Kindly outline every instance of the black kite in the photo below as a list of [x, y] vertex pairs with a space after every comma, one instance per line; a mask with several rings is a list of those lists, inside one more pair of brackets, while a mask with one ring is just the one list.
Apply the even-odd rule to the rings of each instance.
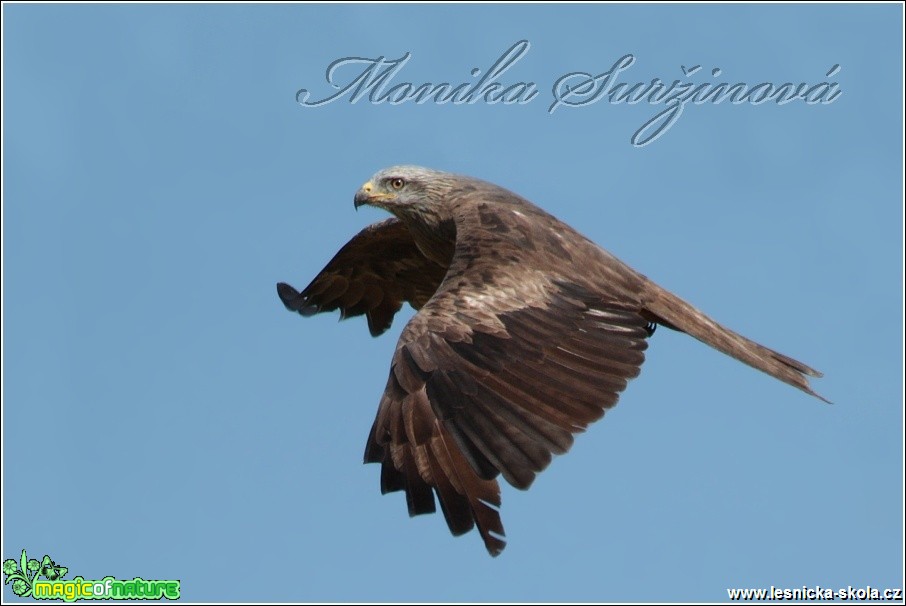
[[396, 216], [367, 227], [346, 244], [301, 293], [281, 282], [277, 292], [287, 308], [305, 315], [339, 309], [343, 318], [365, 314], [372, 336], [384, 333], [405, 301], [418, 311], [403, 330], [391, 363], [389, 378], [365, 451], [365, 463], [381, 463], [381, 492], [405, 491], [410, 515], [435, 512], [435, 492], [451, 533], [458, 536], [477, 526], [489, 554], [497, 556], [506, 544], [498, 508], [501, 504], [498, 474], [516, 488], [527, 489], [555, 455], [570, 450], [574, 437], [613, 406], [631, 378], [638, 376], [649, 337], [658, 324], [680, 331], [818, 398], [805, 377], [820, 377], [822, 373], [725, 328], [689, 304], [649, 280], [554, 217], [514, 193], [487, 182], [418, 167], [402, 166], [379, 171], [354, 197], [355, 206], [370, 205], [385, 209]]

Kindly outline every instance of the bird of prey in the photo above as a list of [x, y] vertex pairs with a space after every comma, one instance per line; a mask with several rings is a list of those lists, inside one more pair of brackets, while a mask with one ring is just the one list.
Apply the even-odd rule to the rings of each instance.
[[497, 556], [505, 546], [498, 475], [517, 488], [526, 490], [555, 455], [567, 452], [578, 434], [614, 406], [629, 380], [638, 376], [649, 338], [658, 325], [686, 333], [712, 347], [822, 400], [810, 387], [806, 376], [821, 377], [821, 373], [798, 361], [752, 341], [715, 322], [693, 306], [649, 280], [559, 220], [513, 192], [481, 180], [414, 166], [397, 166], [379, 171], [355, 193], [354, 206], [371, 205], [395, 216], [369, 226], [351, 239], [301, 293], [284, 282], [276, 286], [285, 307], [304, 316], [340, 309], [341, 318], [364, 315], [373, 337], [387, 330], [404, 301], [418, 311], [403, 329], [393, 356], [388, 379], [364, 453], [365, 463], [381, 463], [381, 493], [404, 491], [410, 516], [435, 512], [435, 494], [452, 535], [461, 535], [476, 526], [490, 555]]

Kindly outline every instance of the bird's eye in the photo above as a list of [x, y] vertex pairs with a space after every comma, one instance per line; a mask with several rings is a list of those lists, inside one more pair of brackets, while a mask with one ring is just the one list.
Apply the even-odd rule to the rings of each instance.
[[392, 189], [397, 190], [402, 189], [406, 182], [401, 178], [395, 178], [390, 181], [390, 185]]

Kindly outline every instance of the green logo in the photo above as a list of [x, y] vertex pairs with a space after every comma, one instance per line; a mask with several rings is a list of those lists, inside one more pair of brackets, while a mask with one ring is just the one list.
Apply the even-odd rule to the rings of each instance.
[[12, 584], [12, 592], [19, 597], [31, 597], [41, 600], [62, 600], [66, 602], [81, 600], [158, 600], [164, 598], [174, 600], [180, 598], [180, 580], [145, 580], [139, 577], [129, 580], [118, 580], [108, 576], [100, 580], [87, 580], [80, 576], [70, 580], [64, 580], [69, 568], [55, 564], [47, 554], [41, 561], [28, 558], [24, 548], [18, 562], [14, 559], [4, 560], [2, 566], [5, 584]]

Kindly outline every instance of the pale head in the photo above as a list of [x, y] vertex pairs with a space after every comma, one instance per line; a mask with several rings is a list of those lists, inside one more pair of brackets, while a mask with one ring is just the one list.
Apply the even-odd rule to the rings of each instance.
[[355, 207], [369, 205], [382, 208], [401, 218], [410, 217], [417, 215], [426, 216], [441, 214], [440, 209], [446, 196], [453, 188], [460, 177], [453, 174], [422, 167], [409, 165], [400, 165], [380, 170], [358, 190], [354, 199]]

